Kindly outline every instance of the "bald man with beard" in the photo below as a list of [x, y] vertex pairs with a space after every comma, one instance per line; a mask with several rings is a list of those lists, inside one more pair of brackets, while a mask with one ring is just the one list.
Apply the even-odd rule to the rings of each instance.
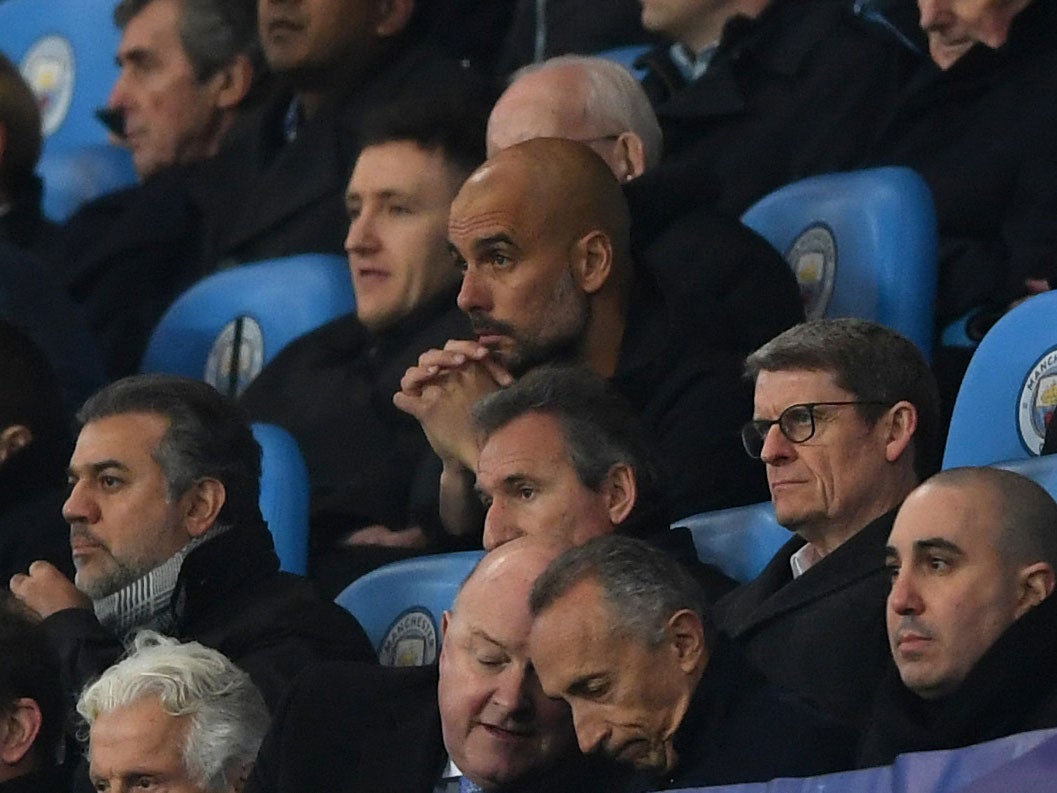
[[761, 474], [746, 465], [737, 444], [737, 427], [749, 417], [750, 394], [741, 379], [738, 356], [716, 350], [715, 300], [703, 291], [696, 301], [673, 301], [646, 270], [636, 270], [631, 255], [628, 208], [616, 178], [599, 155], [580, 142], [540, 137], [497, 152], [467, 180], [451, 207], [448, 233], [453, 253], [464, 274], [457, 304], [472, 320], [475, 341], [450, 341], [443, 350], [427, 350], [405, 376], [393, 402], [419, 420], [444, 467], [441, 479], [442, 518], [451, 533], [468, 534], [481, 530], [481, 515], [473, 488], [478, 449], [470, 414], [474, 402], [542, 363], [580, 364], [609, 380], [630, 401], [656, 440], [664, 487], [672, 515], [678, 516], [760, 500], [765, 496]]

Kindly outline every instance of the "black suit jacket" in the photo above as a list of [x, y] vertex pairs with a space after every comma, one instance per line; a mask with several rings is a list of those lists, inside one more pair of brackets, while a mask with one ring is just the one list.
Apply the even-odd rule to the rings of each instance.
[[755, 580], [736, 589], [716, 603], [715, 616], [718, 627], [743, 647], [752, 663], [772, 681], [806, 697], [824, 711], [860, 725], [867, 719], [875, 690], [884, 675], [889, 653], [885, 623], [885, 603], [890, 584], [884, 566], [884, 549], [896, 514], [894, 509], [869, 524], [794, 581], [789, 564], [790, 557], [806, 543], [799, 537], [792, 538], [776, 555]]

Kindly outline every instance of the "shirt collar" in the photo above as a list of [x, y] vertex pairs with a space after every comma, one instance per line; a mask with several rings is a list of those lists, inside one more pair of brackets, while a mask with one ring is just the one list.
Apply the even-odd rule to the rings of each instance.
[[718, 41], [709, 45], [699, 52], [694, 53], [678, 42], [672, 44], [669, 51], [672, 62], [687, 82], [693, 82], [707, 71], [710, 62], [718, 47]]

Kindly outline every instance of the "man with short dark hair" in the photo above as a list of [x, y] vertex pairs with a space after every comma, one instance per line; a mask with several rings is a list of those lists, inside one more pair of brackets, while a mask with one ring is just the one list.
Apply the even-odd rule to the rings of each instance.
[[476, 789], [508, 793], [559, 793], [619, 789], [608, 765], [587, 761], [578, 754], [567, 707], [544, 695], [526, 648], [531, 621], [527, 604], [532, 583], [560, 550], [526, 537], [503, 545], [485, 556], [463, 584], [450, 611], [443, 615], [439, 666], [397, 667], [329, 664], [306, 673], [295, 683], [261, 749], [246, 793], [300, 793], [306, 791], [445, 793]]
[[1057, 657], [1057, 601], [1052, 597], [1057, 567], [1057, 504], [1041, 486], [1018, 474], [988, 467], [944, 470], [916, 489], [899, 510], [886, 547], [886, 564], [892, 581], [887, 603], [887, 629], [895, 668], [877, 692], [875, 709], [859, 754], [862, 766], [891, 763], [898, 753], [965, 746], [1020, 732], [1057, 726], [1057, 685], [1052, 674]]
[[375, 566], [426, 550], [446, 547], [438, 516], [436, 478], [439, 467], [416, 420], [393, 407], [391, 397], [404, 373], [422, 351], [470, 334], [469, 324], [456, 305], [458, 273], [452, 265], [445, 238], [450, 204], [465, 177], [484, 159], [485, 105], [475, 106], [454, 96], [435, 95], [429, 103], [394, 102], [376, 110], [364, 123], [360, 153], [345, 192], [350, 221], [345, 244], [356, 301], [355, 313], [339, 318], [291, 343], [256, 377], [240, 400], [253, 419], [272, 422], [291, 430], [305, 457], [312, 485], [309, 573], [326, 595], [336, 595], [354, 578]]
[[716, 604], [717, 625], [742, 645], [751, 661], [774, 682], [805, 695], [836, 716], [859, 722], [868, 714], [869, 698], [863, 695], [883, 676], [887, 655], [882, 606], [888, 585], [880, 561], [897, 507], [922, 478], [932, 472], [938, 452], [939, 413], [935, 382], [921, 353], [909, 340], [875, 323], [853, 319], [809, 321], [780, 335], [748, 357], [745, 370], [755, 382], [754, 417], [743, 429], [745, 450], [765, 464], [777, 521], [797, 534], [782, 547], [756, 580], [739, 587]]
[[122, 655], [122, 641], [133, 629], [150, 628], [215, 647], [247, 670], [273, 707], [292, 677], [308, 663], [326, 659], [371, 659], [374, 653], [358, 622], [335, 604], [319, 600], [307, 581], [280, 571], [272, 540], [258, 508], [261, 451], [243, 414], [206, 383], [164, 375], [143, 375], [119, 380], [89, 399], [78, 416], [83, 424], [68, 470], [70, 493], [62, 511], [68, 523], [76, 575], [73, 584], [48, 563], [39, 561], [11, 580], [11, 591], [45, 620], [43, 624], [62, 661], [64, 689], [72, 695]]
[[529, 641], [530, 654], [545, 693], [569, 702], [581, 751], [605, 755], [638, 771], [630, 791], [661, 790], [768, 780], [780, 776], [808, 776], [848, 768], [853, 740], [847, 729], [769, 684], [746, 663], [734, 646], [716, 635], [700, 590], [679, 564], [659, 550], [632, 538], [610, 535], [564, 552], [534, 583], [530, 604], [534, 619]]
[[475, 401], [543, 363], [576, 363], [611, 381], [655, 434], [663, 483], [673, 514], [683, 516], [713, 508], [750, 502], [759, 497], [759, 477], [736, 448], [735, 428], [743, 414], [743, 386], [736, 374], [734, 357], [724, 351], [710, 293], [696, 293], [696, 312], [662, 289], [649, 271], [632, 266], [629, 211], [618, 183], [602, 158], [584, 144], [564, 139], [538, 138], [519, 143], [495, 154], [466, 181], [452, 205], [448, 234], [464, 274], [457, 304], [469, 316], [477, 341], [450, 341], [444, 350], [429, 350], [405, 376], [395, 404], [418, 418], [443, 464], [441, 514], [452, 533], [472, 533], [478, 524], [468, 507], [477, 501], [472, 489], [478, 451], [469, 413]]
[[734, 582], [715, 567], [699, 562], [691, 535], [684, 527], [672, 528], [649, 437], [629, 404], [600, 377], [581, 367], [539, 366], [509, 386], [485, 397], [474, 406], [473, 417], [481, 441], [476, 472], [476, 489], [485, 508], [483, 543], [488, 550], [524, 535], [578, 546], [593, 537], [616, 533], [643, 538], [678, 558], [692, 573], [712, 601], [734, 587]]
[[58, 660], [41, 627], [33, 622], [26, 611], [5, 592], [0, 598], [0, 708], [5, 727], [0, 731], [0, 790], [12, 793], [54, 793], [68, 787], [64, 772], [55, 764], [63, 729], [66, 705], [60, 685]]

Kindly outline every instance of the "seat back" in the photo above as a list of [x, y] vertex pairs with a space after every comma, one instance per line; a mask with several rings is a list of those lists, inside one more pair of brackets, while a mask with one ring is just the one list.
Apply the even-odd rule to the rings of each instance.
[[594, 56], [613, 61], [623, 66], [631, 72], [637, 80], [642, 80], [646, 73], [647, 69], [635, 67], [635, 62], [650, 50], [650, 46], [646, 44], [634, 44], [607, 49], [597, 52]]
[[347, 263], [343, 256], [324, 254], [303, 254], [234, 267], [204, 278], [175, 300], [151, 334], [141, 368], [145, 372], [164, 372], [202, 379], [230, 396], [237, 396], [275, 355], [294, 339], [356, 308]]
[[310, 489], [308, 470], [296, 440], [285, 430], [278, 426], [264, 423], [254, 423], [251, 429], [262, 450], [262, 471], [259, 502], [262, 514], [269, 527], [283, 571], [304, 575], [307, 570]]
[[983, 338], [973, 355], [956, 398], [944, 453], [943, 468], [988, 464], [1037, 456], [1042, 448], [1046, 427], [1057, 406], [1057, 292], [1047, 292], [1031, 298], [1002, 317]]
[[937, 272], [937, 233], [934, 204], [926, 182], [913, 170], [901, 167], [885, 167], [811, 177], [785, 186], [759, 200], [743, 214], [741, 221], [767, 239], [788, 261], [799, 281], [807, 317], [856, 317], [884, 324], [913, 340], [927, 357], [931, 355]]
[[430, 555], [393, 563], [370, 572], [352, 583], [336, 597], [336, 602], [354, 615], [363, 627], [376, 650], [381, 663], [390, 666], [426, 665], [437, 659], [441, 640], [441, 616], [453, 603], [458, 588], [484, 554], [483, 550]]
[[1053, 498], [1057, 500], [1057, 455], [1045, 455], [1047, 456], [1032, 457], [1016, 460], [1010, 460], [992, 463], [993, 467], [1016, 472], [1031, 479], [1044, 488]]
[[38, 172], [44, 181], [43, 209], [47, 216], [62, 223], [82, 203], [116, 189], [136, 183], [136, 174], [128, 151], [108, 144], [107, 128], [95, 117], [95, 110], [106, 105], [111, 90], [120, 72], [114, 58], [122, 35], [111, 18], [117, 0], [5, 0], [0, 3], [0, 48], [20, 69], [36, 95], [41, 108], [44, 145]]
[[687, 527], [693, 536], [699, 560], [715, 565], [740, 583], [755, 579], [775, 554], [791, 538], [791, 533], [777, 523], [772, 503], [767, 502], [701, 513], [676, 522], [674, 525]]

